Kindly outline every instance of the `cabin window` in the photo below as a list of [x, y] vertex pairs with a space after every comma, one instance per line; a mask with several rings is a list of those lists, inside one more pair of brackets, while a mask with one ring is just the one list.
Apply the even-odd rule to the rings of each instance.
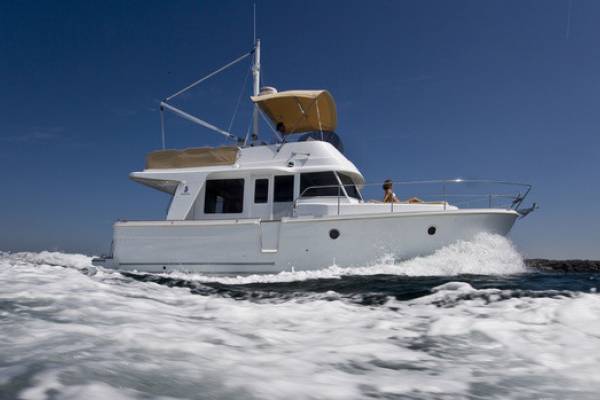
[[292, 202], [294, 195], [294, 175], [283, 175], [281, 176], [275, 176], [274, 181], [274, 202]]
[[244, 184], [244, 179], [223, 179], [221, 180], [207, 180], [206, 183], [205, 197], [204, 212], [208, 214], [217, 213], [241, 213], [243, 210]]
[[338, 196], [338, 194], [343, 195], [337, 179], [333, 171], [324, 172], [306, 173], [301, 174], [300, 187], [300, 191], [303, 197], [328, 196]]
[[267, 203], [268, 201], [268, 189], [269, 185], [268, 184], [269, 180], [267, 179], [256, 179], [255, 182], [254, 203]]
[[362, 199], [362, 198], [351, 177], [342, 173], [337, 172], [343, 184], [348, 196], [354, 198], [358, 199]]

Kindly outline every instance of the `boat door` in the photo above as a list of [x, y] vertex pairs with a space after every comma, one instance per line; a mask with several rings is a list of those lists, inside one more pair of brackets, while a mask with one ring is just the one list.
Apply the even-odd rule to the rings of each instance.
[[283, 217], [288, 217], [293, 215], [293, 207], [294, 197], [298, 192], [296, 180], [294, 175], [278, 175], [274, 177], [273, 204], [273, 219], [280, 219]]
[[279, 235], [280, 221], [273, 221], [273, 176], [261, 175], [259, 176], [253, 176], [252, 180], [254, 191], [252, 197], [252, 218], [261, 218], [259, 232], [259, 237], [260, 249], [262, 253], [276, 253], [278, 250]]
[[251, 218], [259, 218], [262, 220], [272, 220], [272, 215], [273, 193], [272, 187], [273, 180], [272, 176], [263, 175], [252, 176], [252, 184], [253, 192], [251, 197], [252, 201], [252, 205]]

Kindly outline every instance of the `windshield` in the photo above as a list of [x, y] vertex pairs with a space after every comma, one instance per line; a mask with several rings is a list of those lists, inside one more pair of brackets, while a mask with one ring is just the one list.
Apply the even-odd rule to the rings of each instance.
[[328, 171], [324, 172], [302, 173], [300, 179], [300, 193], [305, 197], [330, 196], [338, 196], [338, 194], [342, 194], [340, 191], [339, 183], [333, 171]]
[[361, 200], [362, 198], [358, 189], [350, 176], [343, 173], [338, 173], [339, 177], [343, 184], [348, 196], [351, 197]]
[[[330, 171], [324, 171], [326, 172], [303, 173], [300, 177], [300, 192], [303, 197], [310, 197], [331, 196], [335, 197], [344, 195], [336, 176], [336, 172]], [[337, 172], [337, 173], [348, 196], [354, 198], [361, 200], [362, 198], [351, 177], [345, 174]]]

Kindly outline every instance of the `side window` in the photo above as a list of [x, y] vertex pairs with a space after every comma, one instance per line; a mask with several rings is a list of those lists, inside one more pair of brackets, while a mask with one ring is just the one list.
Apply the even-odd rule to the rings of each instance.
[[207, 180], [206, 184], [204, 210], [205, 213], [241, 213], [243, 209], [244, 183], [244, 179], [224, 179], [222, 180]]
[[283, 175], [281, 176], [275, 176], [274, 183], [274, 202], [293, 202], [294, 186], [294, 175]]
[[301, 174], [300, 189], [300, 193], [303, 193], [302, 197], [325, 196], [337, 196], [341, 189], [337, 179], [332, 171], [323, 172], [307, 173]]
[[254, 203], [267, 203], [268, 199], [268, 179], [256, 179], [255, 182]]

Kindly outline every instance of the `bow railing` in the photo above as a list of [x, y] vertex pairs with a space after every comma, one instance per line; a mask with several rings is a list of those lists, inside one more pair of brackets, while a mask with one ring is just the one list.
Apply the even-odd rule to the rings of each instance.
[[[393, 191], [400, 202], [390, 202], [390, 212], [399, 211], [393, 204], [443, 204], [443, 210], [447, 210], [449, 205], [461, 208], [498, 208], [515, 210], [523, 216], [537, 208], [536, 204], [526, 209], [521, 209], [522, 204], [532, 189], [532, 185], [523, 183], [495, 180], [482, 180], [449, 179], [445, 180], [392, 181]], [[358, 185], [351, 184], [321, 185], [310, 186], [303, 189], [293, 203], [295, 209], [303, 199], [328, 198], [335, 198], [337, 203], [338, 215], [341, 213], [341, 209], [353, 198], [359, 203], [383, 203], [383, 183], [369, 183]], [[359, 193], [359, 199], [348, 193]]]

